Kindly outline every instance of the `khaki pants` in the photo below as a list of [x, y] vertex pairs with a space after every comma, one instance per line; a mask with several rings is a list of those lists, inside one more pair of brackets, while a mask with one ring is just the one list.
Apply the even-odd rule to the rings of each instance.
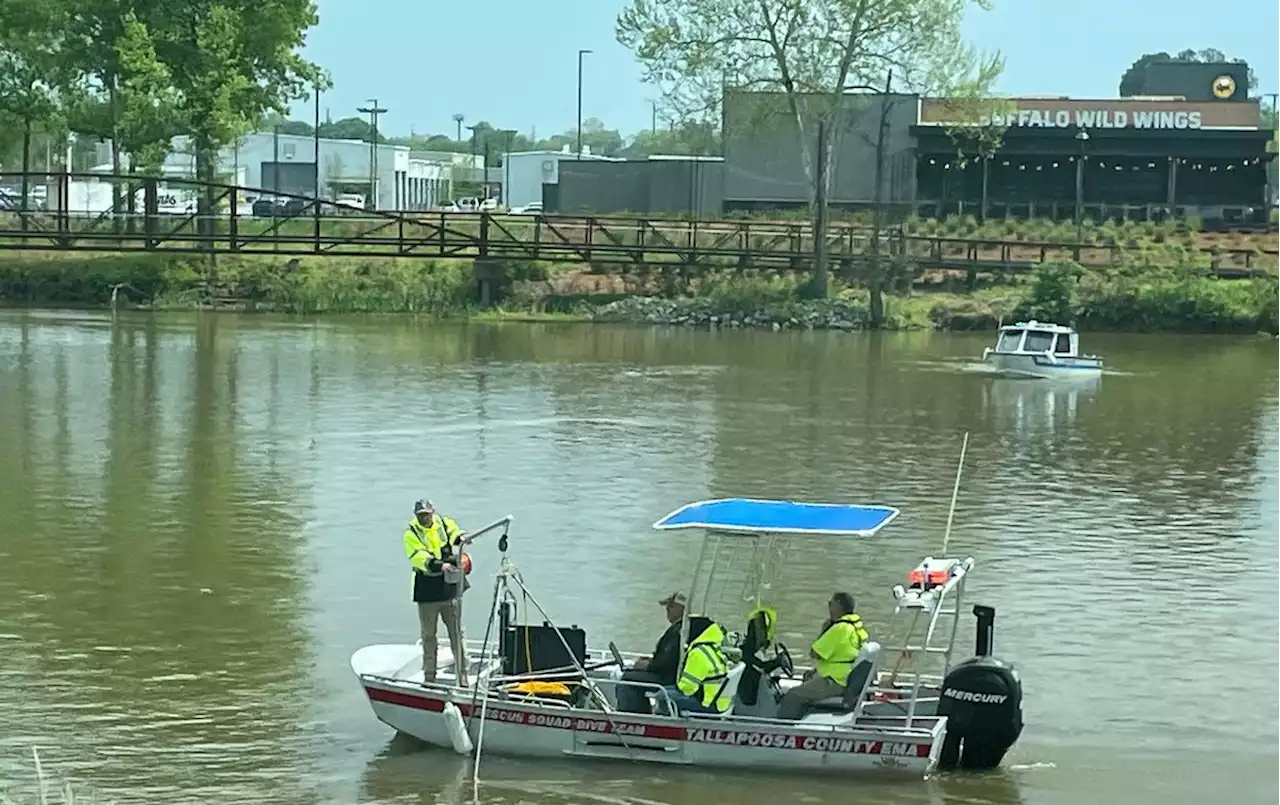
[[438, 621], [444, 621], [455, 663], [455, 671], [459, 685], [464, 686], [468, 685], [467, 674], [468, 667], [460, 621], [460, 601], [454, 599], [440, 602], [421, 602], [417, 604], [423, 650], [423, 669], [424, 681], [431, 682], [435, 680], [437, 672], [437, 649]]
[[777, 718], [781, 720], [797, 720], [802, 718], [811, 703], [843, 694], [844, 688], [829, 678], [815, 675], [787, 692], [780, 701]]

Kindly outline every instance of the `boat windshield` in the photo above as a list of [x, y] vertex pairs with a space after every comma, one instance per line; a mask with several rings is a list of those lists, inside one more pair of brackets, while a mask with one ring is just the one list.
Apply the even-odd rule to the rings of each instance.
[[1023, 349], [1028, 352], [1044, 352], [1051, 349], [1055, 341], [1054, 333], [1041, 331], [1027, 331], [1025, 343]]
[[1022, 336], [1022, 331], [1017, 329], [1009, 329], [1001, 332], [996, 349], [1001, 352], [1017, 352]]

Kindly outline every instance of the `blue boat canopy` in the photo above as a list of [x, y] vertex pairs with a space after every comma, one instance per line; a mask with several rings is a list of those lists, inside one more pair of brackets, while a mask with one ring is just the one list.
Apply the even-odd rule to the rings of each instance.
[[759, 534], [763, 533], [818, 536], [872, 536], [900, 514], [899, 508], [884, 506], [817, 503], [731, 498], [690, 503], [672, 512], [652, 526], [657, 530], [700, 529], [724, 532]]

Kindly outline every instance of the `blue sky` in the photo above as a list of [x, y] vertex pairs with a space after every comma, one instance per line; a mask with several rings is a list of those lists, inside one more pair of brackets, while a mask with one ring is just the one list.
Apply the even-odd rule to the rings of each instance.
[[[320, 23], [309, 35], [305, 54], [331, 71], [335, 84], [321, 104], [336, 119], [350, 115], [371, 96], [389, 110], [379, 125], [392, 134], [454, 131], [453, 113], [463, 113], [470, 124], [480, 120], [544, 137], [575, 127], [577, 49], [591, 49], [584, 70], [584, 117], [597, 117], [626, 135], [650, 126], [652, 90], [642, 82], [633, 57], [614, 39], [614, 21], [625, 0], [490, 0], [474, 3], [431, 0], [318, 0]], [[972, 13], [965, 24], [970, 41], [981, 49], [1002, 51], [1008, 60], [999, 90], [1017, 95], [1056, 94], [1077, 97], [1115, 97], [1120, 75], [1142, 52], [1212, 47], [1250, 62], [1259, 79], [1259, 92], [1277, 92], [1279, 7], [1275, 0], [1238, 0], [1227, 17], [1214, 14], [1206, 0], [995, 0], [995, 10]], [[310, 120], [313, 106], [295, 106], [292, 116]]]

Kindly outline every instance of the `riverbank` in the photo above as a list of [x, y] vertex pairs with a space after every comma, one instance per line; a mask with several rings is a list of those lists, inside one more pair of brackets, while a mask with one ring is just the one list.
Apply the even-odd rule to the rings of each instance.
[[[833, 282], [828, 299], [812, 299], [800, 275], [724, 272], [678, 277], [662, 272], [627, 278], [585, 273], [580, 266], [512, 261], [496, 309], [480, 310], [470, 261], [348, 257], [292, 258], [263, 255], [219, 256], [211, 274], [201, 258], [183, 255], [19, 252], [0, 254], [0, 304], [82, 307], [139, 307], [153, 309], [230, 309], [306, 314], [405, 314], [446, 318], [468, 317], [504, 320], [568, 320], [703, 327], [860, 330], [871, 325], [869, 295], [864, 289]], [[885, 300], [885, 329], [990, 330], [1001, 321], [1033, 317], [1074, 323], [1090, 330], [1226, 333], [1278, 332], [1276, 278], [1226, 279], [1205, 276], [1201, 257], [1175, 245], [1139, 252], [1116, 269], [1090, 270], [1068, 262], [1043, 263], [1027, 274], [982, 276], [973, 280], [934, 271], [930, 277], [898, 278]]]

